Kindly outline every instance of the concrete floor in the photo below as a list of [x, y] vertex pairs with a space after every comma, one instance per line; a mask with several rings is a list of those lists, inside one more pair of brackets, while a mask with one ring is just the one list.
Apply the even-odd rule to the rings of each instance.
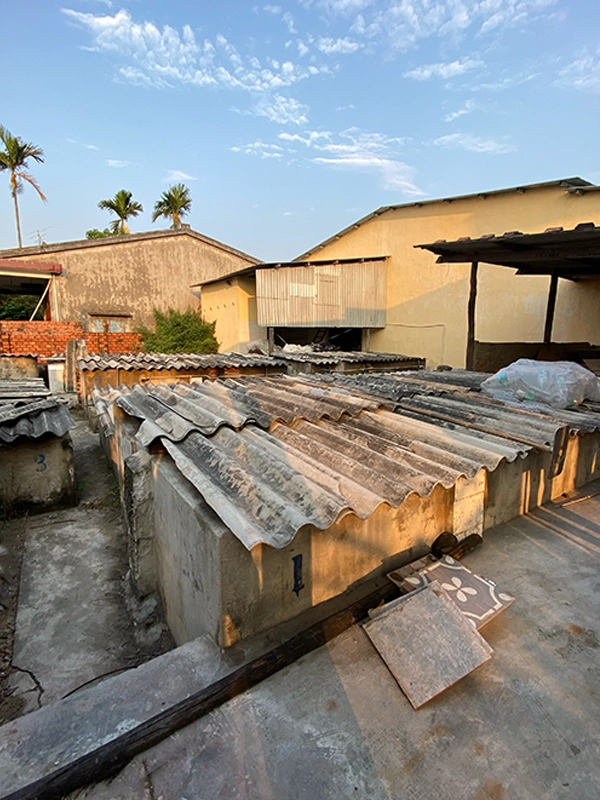
[[[467, 567], [491, 579], [517, 599], [511, 607], [481, 630], [495, 651], [491, 662], [415, 712], [360, 627], [356, 627], [137, 757], [114, 779], [74, 793], [70, 800], [215, 800], [219, 798], [254, 800], [325, 800], [352, 797], [373, 800], [564, 800], [595, 800], [600, 794], [600, 496], [561, 507], [551, 506], [487, 532], [484, 545], [464, 560]], [[587, 491], [598, 491], [599, 485], [589, 485]]]
[[11, 719], [57, 700], [101, 676], [132, 667], [170, 648], [173, 644], [166, 627], [156, 620], [154, 599], [139, 606], [130, 594], [125, 576], [128, 568], [125, 530], [116, 483], [98, 443], [98, 437], [91, 432], [85, 420], [80, 417], [72, 430], [76, 471], [82, 501], [77, 507], [29, 517], [18, 521], [23, 530], [23, 554], [11, 668], [4, 702], [0, 703], [0, 719]]

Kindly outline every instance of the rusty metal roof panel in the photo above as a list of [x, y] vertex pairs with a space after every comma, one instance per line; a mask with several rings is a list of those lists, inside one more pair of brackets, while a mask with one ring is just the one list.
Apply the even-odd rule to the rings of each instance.
[[67, 407], [52, 396], [41, 399], [26, 398], [0, 404], [0, 442], [8, 444], [12, 443], [20, 437], [31, 439], [38, 439], [47, 434], [52, 434], [59, 437], [63, 436], [73, 424], [73, 420]]

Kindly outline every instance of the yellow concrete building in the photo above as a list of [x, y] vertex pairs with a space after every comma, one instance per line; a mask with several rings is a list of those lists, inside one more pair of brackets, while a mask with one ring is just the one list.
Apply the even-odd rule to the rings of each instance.
[[[573, 228], [581, 222], [600, 223], [600, 188], [578, 178], [450, 198], [383, 207], [300, 256], [302, 260], [388, 255], [386, 328], [371, 332], [371, 348], [383, 352], [402, 352], [427, 358], [428, 367], [446, 364], [456, 367], [465, 367], [470, 264], [436, 264], [435, 256], [413, 246], [442, 239], [450, 240], [516, 231], [535, 234], [551, 227]], [[549, 278], [541, 276], [516, 276], [515, 271], [502, 267], [480, 264], [476, 322], [476, 338], [478, 342], [542, 343]], [[600, 345], [600, 281], [576, 282], [561, 280], [559, 284], [553, 338], [553, 342], [587, 342]]]
[[[535, 234], [554, 227], [573, 228], [584, 221], [600, 224], [600, 188], [578, 177], [462, 196], [382, 207], [285, 265], [259, 265], [258, 270], [313, 264], [356, 262], [385, 257], [385, 321], [384, 326], [362, 330], [362, 347], [381, 352], [402, 353], [426, 358], [429, 368], [445, 363], [454, 367], [466, 366], [467, 328], [470, 264], [437, 264], [435, 255], [414, 246], [442, 239], [475, 238], [512, 231]], [[480, 354], [485, 352], [484, 344], [515, 343], [515, 347], [502, 350], [509, 360], [520, 355], [534, 356], [542, 342], [550, 277], [544, 276], [516, 276], [516, 270], [481, 263], [479, 269], [475, 332]], [[267, 338], [267, 329], [257, 323], [266, 320], [259, 291], [257, 310], [256, 268], [249, 268], [202, 285], [203, 310], [207, 318], [217, 322], [217, 336], [224, 350], [242, 350], [250, 341]], [[593, 279], [577, 282], [561, 279], [558, 287], [553, 334], [554, 343], [585, 342], [600, 346], [600, 281]], [[481, 357], [475, 367], [489, 367]]]

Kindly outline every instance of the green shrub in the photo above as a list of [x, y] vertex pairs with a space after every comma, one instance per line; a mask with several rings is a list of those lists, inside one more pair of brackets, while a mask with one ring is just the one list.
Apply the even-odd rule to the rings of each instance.
[[206, 322], [199, 314], [189, 308], [186, 312], [180, 312], [170, 308], [165, 314], [154, 308], [155, 329], [154, 333], [144, 326], [138, 328], [142, 339], [145, 352], [174, 353], [217, 353], [219, 345], [214, 335], [215, 323]]
[[[29, 320], [38, 303], [40, 298], [34, 295], [8, 295], [4, 296], [0, 295], [0, 320]], [[35, 316], [35, 320], [43, 320], [44, 304], [42, 303]]]

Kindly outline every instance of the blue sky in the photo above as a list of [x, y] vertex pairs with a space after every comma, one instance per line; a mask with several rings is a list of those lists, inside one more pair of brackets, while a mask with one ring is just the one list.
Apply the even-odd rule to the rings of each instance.
[[[193, 204], [189, 222], [197, 230], [265, 260], [292, 258], [379, 206], [575, 176], [600, 182], [600, 4], [591, 0], [301, 0], [265, 3], [134, 0], [65, 0], [64, 6], [46, 1], [21, 0], [17, 19], [3, 39], [0, 125], [45, 149], [46, 161], [30, 168], [49, 200], [44, 205], [29, 187], [21, 197], [23, 244], [36, 244], [38, 230], [47, 242], [83, 238], [88, 227], [105, 227], [111, 219], [96, 204], [125, 187], [144, 205], [144, 213], [130, 223], [134, 233], [166, 226], [151, 222], [152, 205], [171, 183], [182, 181], [191, 189]], [[6, 173], [0, 175], [0, 249], [16, 246], [14, 218]]]

